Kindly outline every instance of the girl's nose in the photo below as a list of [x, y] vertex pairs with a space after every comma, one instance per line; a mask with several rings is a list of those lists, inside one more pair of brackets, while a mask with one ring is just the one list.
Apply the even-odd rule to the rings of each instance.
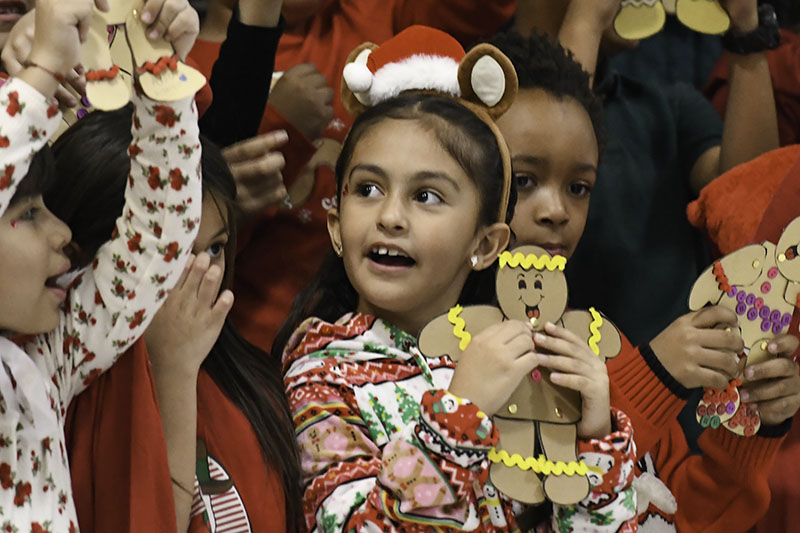
[[536, 212], [536, 221], [541, 224], [559, 226], [566, 224], [569, 220], [569, 215], [564, 202], [560, 194], [556, 193], [548, 193], [543, 190]]
[[387, 195], [382, 203], [378, 217], [378, 226], [383, 229], [389, 231], [401, 231], [406, 228], [407, 224], [405, 209], [401, 199], [391, 195]]
[[58, 250], [61, 251], [72, 241], [72, 234], [71, 230], [67, 225], [48, 210], [47, 209], [48, 223], [48, 229], [47, 229], [52, 247]]

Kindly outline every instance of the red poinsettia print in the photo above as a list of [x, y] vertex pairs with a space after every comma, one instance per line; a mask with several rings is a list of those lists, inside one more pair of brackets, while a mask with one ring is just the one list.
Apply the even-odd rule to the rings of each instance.
[[33, 522], [31, 525], [31, 533], [50, 533], [50, 530], [48, 530], [44, 528], [37, 522]]
[[136, 144], [131, 144], [129, 147], [128, 152], [130, 157], [134, 157], [142, 153], [144, 151]]
[[130, 238], [127, 242], [128, 249], [132, 252], [142, 252], [140, 245], [142, 239], [142, 235], [140, 233], [136, 233], [133, 237]]
[[178, 256], [179, 250], [179, 243], [175, 242], [171, 242], [166, 248], [163, 253], [163, 257], [165, 262], [170, 262]]
[[19, 507], [23, 506], [30, 497], [32, 490], [31, 484], [29, 482], [21, 483], [23, 482], [18, 482], [15, 487], [15, 491], [14, 504]]
[[170, 184], [172, 188], [177, 191], [180, 191], [184, 185], [188, 182], [188, 178], [185, 178], [179, 168], [174, 168], [169, 172], [170, 180]]
[[0, 485], [3, 489], [8, 490], [14, 486], [13, 480], [11, 478], [11, 468], [9, 464], [4, 462], [5, 463], [0, 464]]
[[159, 168], [154, 166], [150, 166], [148, 170], [148, 185], [154, 190], [162, 188], [162, 185], [160, 177], [160, 172]]
[[129, 325], [129, 329], [133, 330], [141, 325], [144, 319], [146, 311], [143, 309], [136, 312], [130, 320]]
[[154, 109], [156, 113], [155, 117], [156, 121], [165, 126], [171, 129], [175, 124], [175, 123], [178, 118], [173, 108], [169, 106], [165, 105], [156, 105]]
[[0, 148], [5, 148], [9, 146], [10, 145], [10, 141], [8, 137], [4, 136], [0, 136]]
[[19, 101], [19, 95], [17, 91], [11, 91], [8, 96], [9, 103], [7, 106], [6, 111], [10, 116], [14, 117], [21, 109]]
[[4, 190], [11, 186], [12, 182], [12, 177], [15, 170], [15, 165], [7, 165], [4, 170], [3, 174], [0, 178], [0, 190]]
[[47, 110], [47, 119], [52, 118], [59, 112], [58, 104], [53, 103]]

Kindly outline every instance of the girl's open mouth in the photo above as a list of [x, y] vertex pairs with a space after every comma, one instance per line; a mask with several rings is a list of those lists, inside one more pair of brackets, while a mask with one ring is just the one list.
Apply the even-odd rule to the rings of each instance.
[[400, 250], [381, 246], [377, 246], [372, 248], [368, 255], [371, 260], [380, 265], [394, 267], [410, 267], [415, 264], [415, 260]]

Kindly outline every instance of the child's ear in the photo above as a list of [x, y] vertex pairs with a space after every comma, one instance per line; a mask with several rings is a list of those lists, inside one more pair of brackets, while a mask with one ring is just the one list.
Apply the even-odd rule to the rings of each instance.
[[506, 249], [510, 238], [510, 229], [507, 224], [498, 222], [482, 228], [479, 233], [471, 255], [477, 257], [477, 264], [472, 267], [476, 270], [483, 270], [489, 267], [497, 258], [502, 251]]
[[327, 225], [329, 234], [334, 251], [339, 255], [341, 255], [342, 245], [340, 226], [340, 221], [338, 208], [330, 208], [327, 213]]

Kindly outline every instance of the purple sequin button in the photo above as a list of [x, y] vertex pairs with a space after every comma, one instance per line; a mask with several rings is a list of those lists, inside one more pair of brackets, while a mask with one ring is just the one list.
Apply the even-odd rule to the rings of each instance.
[[778, 322], [774, 322], [773, 325], [772, 329], [773, 333], [777, 335], [781, 333], [783, 329], [783, 326]]
[[749, 293], [746, 298], [746, 303], [748, 306], [752, 306], [754, 304], [756, 296], [752, 293]]
[[726, 407], [726, 413], [729, 414], [733, 414], [736, 408], [736, 406], [734, 402], [729, 402]]
[[792, 314], [790, 313], [786, 313], [782, 316], [781, 320], [781, 324], [784, 326], [789, 326], [791, 322], [792, 318]]
[[743, 303], [739, 303], [736, 307], [736, 313], [740, 315], [744, 315], [747, 310], [747, 306]]
[[762, 321], [761, 326], [761, 330], [765, 332], [767, 332], [771, 329], [772, 325], [768, 318]]
[[777, 309], [773, 309], [770, 316], [770, 320], [773, 322], [780, 322], [781, 318], [781, 314], [779, 310]]
[[747, 311], [747, 316], [748, 320], [753, 321], [757, 319], [759, 315], [758, 316], [758, 311], [754, 306]]
[[760, 308], [759, 315], [762, 319], [768, 319], [770, 315], [770, 308], [766, 305]]
[[741, 303], [744, 303], [745, 299], [746, 299], [747, 295], [744, 291], [741, 290], [737, 292], [736, 297], [737, 301]]

